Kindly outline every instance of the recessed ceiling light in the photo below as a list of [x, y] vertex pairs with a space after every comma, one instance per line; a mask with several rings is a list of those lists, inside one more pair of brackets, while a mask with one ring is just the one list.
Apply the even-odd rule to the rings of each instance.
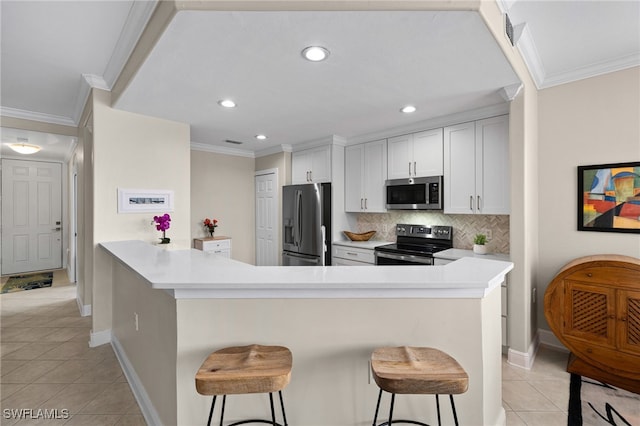
[[313, 62], [317, 62], [325, 60], [330, 54], [329, 50], [323, 47], [319, 46], [309, 46], [302, 50], [302, 54], [304, 58], [308, 60]]
[[37, 152], [41, 150], [41, 147], [36, 145], [28, 144], [24, 143], [20, 142], [22, 143], [17, 143], [9, 144], [9, 147], [15, 151], [21, 154], [32, 154]]
[[218, 100], [218, 104], [226, 108], [232, 108], [236, 107], [236, 103], [233, 101], [229, 99], [224, 99], [219, 101]]
[[403, 107], [400, 111], [404, 113], [412, 113], [416, 111], [416, 107], [411, 105], [406, 105], [408, 106]]
[[255, 136], [256, 139], [261, 140], [266, 140], [267, 138], [267, 136], [263, 134], [259, 134]]

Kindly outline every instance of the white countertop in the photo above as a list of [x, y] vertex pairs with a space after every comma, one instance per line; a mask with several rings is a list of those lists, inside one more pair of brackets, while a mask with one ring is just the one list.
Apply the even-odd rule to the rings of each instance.
[[138, 274], [154, 288], [166, 290], [177, 298], [411, 298], [415, 297], [438, 298], [481, 298], [500, 285], [505, 275], [513, 268], [513, 264], [508, 262], [467, 257], [443, 266], [364, 266], [360, 267], [340, 266], [319, 267], [297, 266], [254, 266], [195, 249], [183, 250], [166, 250], [142, 241], [119, 241], [100, 243], [103, 248], [120, 262]]
[[392, 242], [380, 240], [359, 241], [343, 240], [333, 241], [332, 244], [335, 245], [358, 248], [369, 249], [373, 249], [378, 246], [389, 244], [393, 243]]
[[508, 254], [492, 253], [488, 253], [483, 255], [474, 253], [472, 250], [457, 249], [453, 248], [434, 253], [433, 255], [435, 259], [436, 258], [451, 260], [456, 260], [461, 259], [467, 257], [471, 257], [481, 259], [492, 260], [496, 260], [510, 262], [510, 257]]

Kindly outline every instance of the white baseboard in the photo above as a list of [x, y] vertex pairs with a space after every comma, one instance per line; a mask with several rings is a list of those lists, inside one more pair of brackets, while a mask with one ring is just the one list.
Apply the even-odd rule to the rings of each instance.
[[151, 401], [141, 381], [137, 375], [124, 350], [116, 337], [112, 336], [111, 344], [118, 359], [132, 391], [136, 399], [147, 424], [152, 425], [162, 425], [161, 419]]
[[92, 312], [92, 305], [83, 305], [82, 302], [79, 297], [76, 297], [76, 299], [78, 307], [80, 314], [82, 317], [91, 316]]
[[94, 347], [100, 346], [111, 342], [112, 337], [110, 328], [109, 330], [106, 330], [98, 332], [93, 332], [93, 329], [90, 333], [90, 337], [89, 346]]
[[528, 349], [527, 353], [516, 351], [510, 348], [508, 351], [508, 355], [507, 360], [509, 364], [528, 370], [532, 368], [538, 348], [540, 343], [540, 339], [539, 334], [536, 334]]

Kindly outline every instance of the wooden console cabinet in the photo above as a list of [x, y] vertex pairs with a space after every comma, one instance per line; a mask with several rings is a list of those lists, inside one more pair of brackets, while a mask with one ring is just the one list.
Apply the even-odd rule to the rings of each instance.
[[544, 310], [546, 319], [554, 334], [571, 352], [567, 371], [605, 382], [636, 393], [640, 393], [640, 259], [616, 255], [598, 255], [579, 258], [565, 265], [548, 286], [544, 298]]

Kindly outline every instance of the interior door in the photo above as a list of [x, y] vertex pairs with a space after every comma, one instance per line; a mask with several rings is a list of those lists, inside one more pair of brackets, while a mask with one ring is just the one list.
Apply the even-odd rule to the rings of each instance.
[[62, 267], [62, 194], [61, 164], [44, 162], [2, 159], [2, 274], [11, 274], [50, 269], [58, 269]]
[[274, 172], [256, 175], [255, 180], [256, 202], [256, 266], [277, 266], [280, 251], [277, 236], [279, 235], [278, 226], [278, 191], [277, 174]]

